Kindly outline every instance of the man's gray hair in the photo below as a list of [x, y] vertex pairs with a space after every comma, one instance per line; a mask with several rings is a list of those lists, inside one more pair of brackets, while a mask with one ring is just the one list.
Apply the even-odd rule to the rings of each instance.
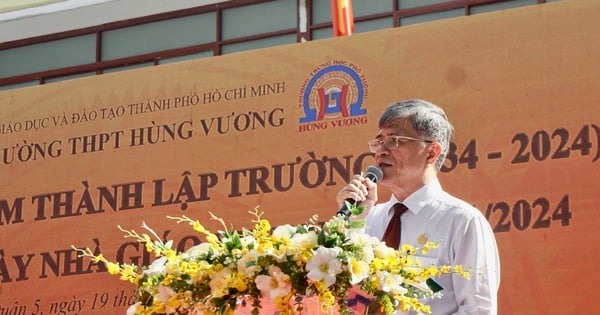
[[406, 118], [411, 122], [413, 128], [422, 138], [440, 143], [442, 146], [442, 152], [436, 163], [437, 168], [440, 169], [444, 163], [449, 147], [453, 132], [453, 126], [449, 121], [443, 109], [436, 105], [427, 101], [420, 99], [410, 99], [394, 103], [388, 106], [381, 115], [379, 119], [379, 128], [386, 128], [393, 124], [396, 120]]

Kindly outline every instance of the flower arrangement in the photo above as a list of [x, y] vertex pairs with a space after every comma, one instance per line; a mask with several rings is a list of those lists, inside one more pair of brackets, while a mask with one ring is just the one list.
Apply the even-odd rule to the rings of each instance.
[[[327, 312], [336, 308], [342, 314], [352, 314], [346, 299], [350, 290], [358, 289], [379, 301], [380, 311], [390, 315], [397, 310], [430, 313], [430, 307], [419, 302], [419, 298], [439, 295], [426, 284], [431, 277], [447, 273], [459, 273], [468, 278], [468, 274], [459, 266], [423, 266], [414, 255], [418, 252], [425, 253], [439, 245], [429, 242], [419, 249], [404, 244], [400, 252], [388, 247], [384, 243], [364, 233], [364, 221], [337, 216], [322, 224], [318, 224], [316, 215], [305, 224], [295, 226], [283, 225], [272, 228], [270, 222], [262, 218], [263, 214], [257, 208], [250, 212], [255, 216], [254, 229], [237, 231], [227, 227], [222, 219], [211, 214], [225, 229], [212, 234], [198, 221], [185, 216], [167, 217], [179, 223], [187, 223], [197, 232], [203, 234], [206, 241], [180, 254], [172, 249], [172, 241], [162, 241], [147, 224], [142, 225], [152, 236], [120, 228], [127, 238], [134, 238], [157, 256], [150, 266], [141, 266], [111, 262], [101, 254], [94, 254], [89, 248], [76, 250], [83, 256], [105, 263], [110, 274], [119, 275], [121, 280], [129, 281], [136, 286], [136, 303], [130, 306], [126, 314], [220, 314], [232, 314], [243, 305], [251, 305], [253, 315], [259, 314], [264, 300], [273, 303], [281, 314], [303, 314], [302, 298], [317, 297], [323, 311]], [[352, 214], [360, 214], [361, 208], [351, 207]]]

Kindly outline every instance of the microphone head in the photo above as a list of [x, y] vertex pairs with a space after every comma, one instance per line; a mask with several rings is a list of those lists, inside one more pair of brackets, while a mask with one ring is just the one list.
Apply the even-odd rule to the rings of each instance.
[[368, 167], [367, 166], [364, 177], [369, 179], [375, 183], [379, 182], [383, 177], [383, 172], [381, 168], [376, 165], [372, 165]]

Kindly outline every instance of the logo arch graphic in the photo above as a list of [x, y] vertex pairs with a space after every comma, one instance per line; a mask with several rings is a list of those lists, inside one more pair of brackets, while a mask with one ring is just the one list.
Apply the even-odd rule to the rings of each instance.
[[306, 86], [302, 100], [305, 117], [300, 118], [299, 123], [305, 123], [330, 119], [364, 115], [367, 113], [366, 109], [362, 108], [364, 97], [364, 87], [360, 77], [355, 71], [348, 67], [343, 65], [332, 65], [324, 68], [317, 72], [311, 79]]

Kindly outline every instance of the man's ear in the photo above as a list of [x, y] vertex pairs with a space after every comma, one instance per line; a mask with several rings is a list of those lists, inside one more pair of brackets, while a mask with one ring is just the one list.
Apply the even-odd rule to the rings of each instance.
[[441, 144], [437, 142], [434, 142], [429, 145], [428, 157], [427, 159], [428, 163], [435, 164], [437, 160], [440, 156], [442, 152], [443, 149]]

